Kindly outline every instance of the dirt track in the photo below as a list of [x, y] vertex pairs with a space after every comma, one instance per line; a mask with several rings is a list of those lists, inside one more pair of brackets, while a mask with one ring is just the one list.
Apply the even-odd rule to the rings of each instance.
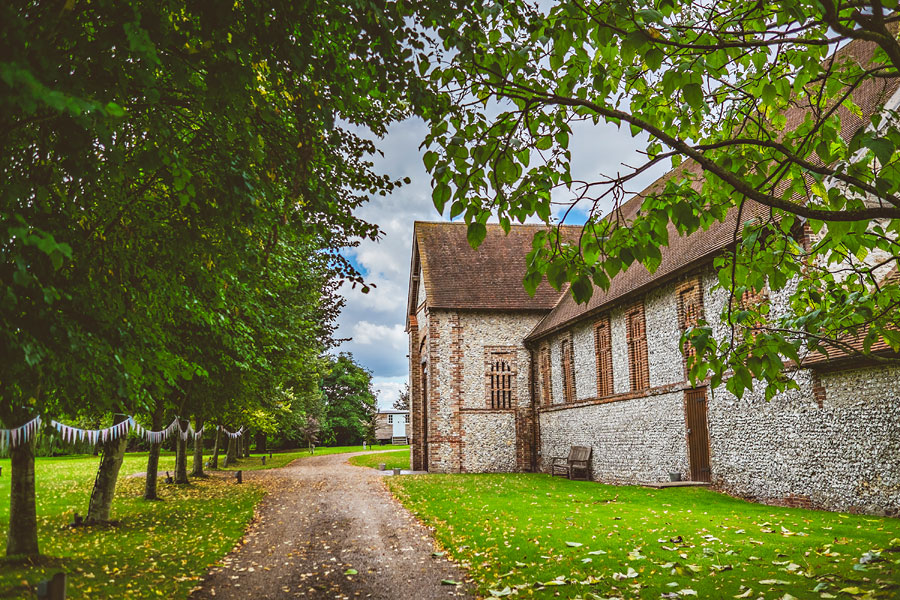
[[[224, 566], [213, 569], [191, 600], [212, 599], [366, 598], [390, 600], [422, 600], [470, 597], [464, 586], [441, 585], [441, 580], [463, 581], [463, 573], [446, 559], [433, 556], [433, 541], [429, 531], [419, 523], [384, 489], [379, 471], [347, 465], [348, 454], [304, 458], [278, 470], [246, 472], [246, 478], [275, 478], [275, 488], [260, 505], [258, 521], [252, 526], [242, 545], [225, 558]], [[346, 574], [348, 569], [356, 570], [357, 574]]]

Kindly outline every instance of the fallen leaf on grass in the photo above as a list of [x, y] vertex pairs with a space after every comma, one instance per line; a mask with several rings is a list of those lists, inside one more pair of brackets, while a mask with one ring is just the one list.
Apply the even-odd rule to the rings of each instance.
[[787, 581], [775, 579], [765, 579], [758, 582], [763, 585], [787, 585], [790, 583]]
[[442, 585], [451, 585], [456, 586], [461, 585], [461, 582], [449, 579], [444, 579], [440, 581]]
[[861, 595], [869, 593], [867, 590], [862, 589], [857, 586], [852, 586], [850, 587], [846, 587], [839, 590], [839, 592], [848, 594], [853, 595]]
[[617, 572], [613, 572], [613, 578], [618, 581], [620, 581], [629, 578], [634, 578], [638, 577], [639, 573], [632, 568], [630, 566], [625, 574]]
[[507, 586], [501, 590], [489, 589], [489, 592], [492, 597], [503, 597], [508, 596], [513, 594], [515, 592], [511, 588]]
[[576, 542], [566, 541], [565, 544], [570, 547], [580, 547], [584, 544]]
[[745, 598], [749, 598], [753, 593], [753, 592], [752, 588], [747, 588], [747, 590], [741, 594], [733, 596], [735, 597], [733, 598], [741, 599]]

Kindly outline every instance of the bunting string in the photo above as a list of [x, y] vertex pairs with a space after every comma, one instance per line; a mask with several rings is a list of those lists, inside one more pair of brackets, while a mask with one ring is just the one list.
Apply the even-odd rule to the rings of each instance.
[[[128, 416], [126, 420], [107, 428], [93, 430], [74, 427], [51, 419], [50, 425], [64, 441], [71, 443], [87, 442], [91, 444], [95, 444], [119, 439], [133, 432], [139, 437], [153, 444], [160, 444], [177, 430], [184, 442], [191, 437], [197, 442], [202, 436], [206, 426], [195, 432], [189, 422], [186, 430], [181, 430], [178, 416], [163, 430], [155, 431], [149, 430], [138, 424], [132, 416]], [[42, 424], [42, 418], [38, 416], [27, 423], [13, 429], [0, 429], [0, 451], [9, 448], [15, 448], [31, 440]], [[219, 429], [233, 439], [241, 436], [244, 432], [243, 425], [237, 432], [230, 432], [220, 425]]]
[[235, 432], [230, 432], [226, 429], [220, 425], [219, 429], [226, 434], [229, 438], [234, 439], [238, 438], [243, 434], [244, 430], [243, 426]]
[[42, 417], [38, 416], [30, 421], [16, 428], [10, 429], [0, 429], [0, 450], [7, 448], [14, 448], [21, 444], [29, 442], [40, 426]]

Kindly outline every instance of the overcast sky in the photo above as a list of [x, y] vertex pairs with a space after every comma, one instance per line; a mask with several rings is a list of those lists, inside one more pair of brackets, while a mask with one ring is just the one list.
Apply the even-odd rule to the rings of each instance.
[[[367, 281], [378, 286], [366, 295], [345, 285], [342, 290], [347, 303], [339, 319], [338, 338], [353, 338], [339, 347], [339, 351], [352, 352], [357, 362], [372, 372], [374, 387], [378, 392], [379, 408], [389, 408], [406, 382], [408, 374], [408, 343], [404, 329], [413, 224], [416, 220], [449, 220], [438, 213], [432, 204], [430, 178], [422, 164], [422, 153], [418, 148], [426, 133], [426, 125], [421, 121], [413, 119], [394, 125], [385, 137], [375, 143], [385, 156], [375, 158], [376, 167], [393, 178], [409, 177], [412, 182], [387, 197], [376, 196], [356, 214], [364, 220], [378, 224], [385, 236], [378, 242], [367, 242], [344, 253], [357, 265]], [[571, 145], [573, 177], [586, 179], [623, 171], [622, 163], [638, 165], [642, 157], [636, 152], [645, 146], [645, 138], [632, 138], [628, 132], [612, 126], [580, 125], [574, 129]], [[641, 189], [663, 174], [666, 166], [660, 166], [643, 174], [634, 184], [635, 190]], [[583, 222], [584, 216], [571, 215], [567, 222]]]

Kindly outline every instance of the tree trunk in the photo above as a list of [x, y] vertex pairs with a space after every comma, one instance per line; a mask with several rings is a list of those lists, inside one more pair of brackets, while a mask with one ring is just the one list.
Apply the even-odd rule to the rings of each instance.
[[[86, 522], [91, 523], [103, 523], [109, 521], [111, 506], [114, 497], [116, 484], [120, 468], [123, 461], [125, 448], [127, 444], [127, 436], [122, 436], [115, 440], [109, 440], [102, 444], [102, 456], [90, 499]], [[114, 424], [118, 424], [126, 420], [124, 415], [115, 415]]]
[[216, 430], [214, 446], [212, 458], [210, 460], [210, 469], [218, 469], [218, 461], [220, 449], [220, 431], [218, 426], [216, 426]]
[[267, 444], [266, 433], [262, 431], [258, 431], [255, 436], [255, 441], [256, 449], [257, 453], [267, 453]]
[[224, 465], [226, 468], [234, 465], [236, 461], [236, 439], [229, 436], [227, 449], [225, 461]]
[[[161, 443], [155, 443], [150, 445], [145, 481], [144, 500], [158, 500], [158, 494], [157, 496], [158, 465], [161, 447]], [[157, 431], [161, 429], [164, 409], [162, 402], [157, 402], [156, 406], [151, 418], [151, 429]]]
[[238, 436], [235, 440], [235, 453], [237, 458], [243, 458], [243, 436]]
[[179, 425], [176, 432], [177, 437], [176, 442], [176, 462], [174, 483], [179, 484], [189, 484], [187, 472], [187, 442], [183, 435], [185, 426], [180, 418]]
[[[195, 434], [193, 448], [193, 463], [191, 476], [196, 477], [205, 477], [205, 474], [203, 470], [203, 436]], [[201, 418], [196, 418], [196, 431], [199, 432], [203, 427], [205, 421]]]
[[242, 436], [242, 446], [244, 451], [243, 458], [250, 458], [250, 439], [249, 432], [245, 432]]
[[9, 524], [6, 551], [7, 556], [16, 555], [37, 555], [39, 552], [37, 535], [35, 481], [34, 439], [26, 443], [21, 444], [11, 450], [11, 483]]

